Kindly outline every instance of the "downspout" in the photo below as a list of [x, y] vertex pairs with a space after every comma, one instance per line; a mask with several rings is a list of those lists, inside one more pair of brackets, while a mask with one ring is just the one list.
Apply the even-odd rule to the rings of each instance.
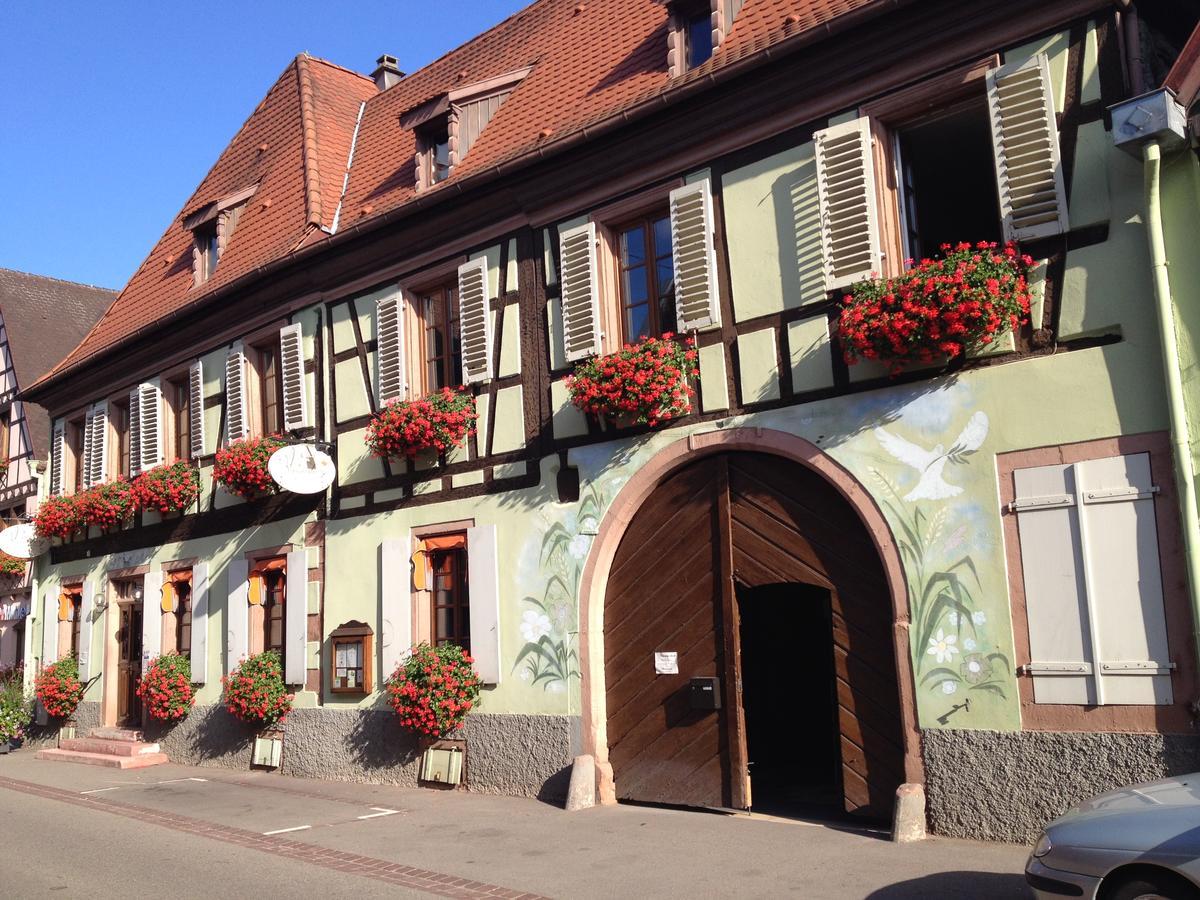
[[[1172, 295], [1168, 275], [1168, 262], [1162, 222], [1160, 179], [1162, 150], [1158, 140], [1150, 140], [1143, 148], [1146, 224], [1152, 268], [1152, 277], [1167, 390], [1171, 441], [1175, 463], [1182, 522], [1196, 660], [1200, 666], [1200, 515], [1190, 447], [1191, 443], [1185, 407]], [[1191, 702], [1192, 713], [1200, 711], [1200, 696]]]

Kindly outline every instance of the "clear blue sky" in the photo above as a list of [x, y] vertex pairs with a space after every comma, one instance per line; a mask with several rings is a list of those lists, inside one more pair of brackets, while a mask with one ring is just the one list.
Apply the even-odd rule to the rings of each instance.
[[409, 73], [526, 5], [522, 0], [465, 0], [424, 3], [402, 0], [368, 3], [303, 0], [206, 0], [199, 2], [0, 0], [0, 201], [0, 266], [115, 288], [123, 286], [228, 142], [290, 60], [301, 50], [368, 74], [381, 53], [395, 54]]

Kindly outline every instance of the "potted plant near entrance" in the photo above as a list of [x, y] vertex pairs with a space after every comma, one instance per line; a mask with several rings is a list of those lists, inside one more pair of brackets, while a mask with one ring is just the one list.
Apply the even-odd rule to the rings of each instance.
[[13, 743], [22, 740], [32, 716], [32, 701], [25, 693], [23, 683], [23, 671], [19, 666], [0, 673], [0, 754], [8, 753]]
[[143, 675], [137, 689], [137, 695], [142, 701], [149, 715], [161, 721], [178, 721], [188, 714], [195, 702], [195, 694], [191, 682], [190, 662], [187, 657], [174, 653], [165, 653], [152, 660], [147, 670]]
[[35, 680], [35, 696], [50, 717], [63, 720], [59, 729], [59, 739], [72, 739], [75, 735], [75, 723], [72, 718], [82, 699], [85, 688], [79, 678], [78, 661], [74, 655], [70, 655], [45, 667]]
[[420, 780], [428, 782], [452, 785], [462, 783], [465, 775], [465, 741], [447, 739], [463, 728], [468, 713], [477, 703], [482, 682], [474, 668], [472, 657], [459, 646], [447, 644], [435, 647], [423, 642], [413, 648], [408, 659], [398, 667], [385, 685], [389, 703], [397, 713], [401, 726], [414, 732], [421, 738], [423, 746]]
[[223, 681], [224, 690], [223, 701], [228, 712], [236, 718], [259, 729], [255, 742], [253, 764], [276, 768], [281, 764], [283, 732], [280, 727], [291, 710], [294, 696], [286, 691], [279, 652], [268, 651], [243, 660]]

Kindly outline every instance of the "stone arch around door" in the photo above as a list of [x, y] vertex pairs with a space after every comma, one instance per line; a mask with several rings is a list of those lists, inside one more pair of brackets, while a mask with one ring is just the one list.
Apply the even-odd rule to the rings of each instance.
[[599, 781], [598, 799], [602, 803], [615, 803], [617, 798], [609, 755], [604, 636], [604, 609], [609, 578], [619, 545], [633, 519], [653, 492], [677, 471], [708, 456], [741, 451], [771, 455], [797, 463], [816, 474], [833, 487], [858, 517], [876, 550], [891, 602], [891, 633], [899, 702], [904, 781], [923, 785], [925, 779], [916, 716], [914, 684], [909, 643], [908, 595], [899, 553], [882, 513], [863, 486], [847, 471], [813, 443], [786, 432], [757, 428], [734, 428], [694, 434], [665, 447], [631, 477], [614, 500], [599, 529], [588, 556], [580, 579], [580, 654], [583, 750], [595, 757]]

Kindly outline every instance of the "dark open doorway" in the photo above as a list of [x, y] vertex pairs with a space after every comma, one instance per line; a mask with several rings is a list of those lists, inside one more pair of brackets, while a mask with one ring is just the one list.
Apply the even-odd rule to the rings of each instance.
[[753, 811], [767, 814], [824, 818], [844, 815], [843, 807], [830, 591], [820, 587], [795, 582], [751, 587], [737, 585], [743, 692]]

